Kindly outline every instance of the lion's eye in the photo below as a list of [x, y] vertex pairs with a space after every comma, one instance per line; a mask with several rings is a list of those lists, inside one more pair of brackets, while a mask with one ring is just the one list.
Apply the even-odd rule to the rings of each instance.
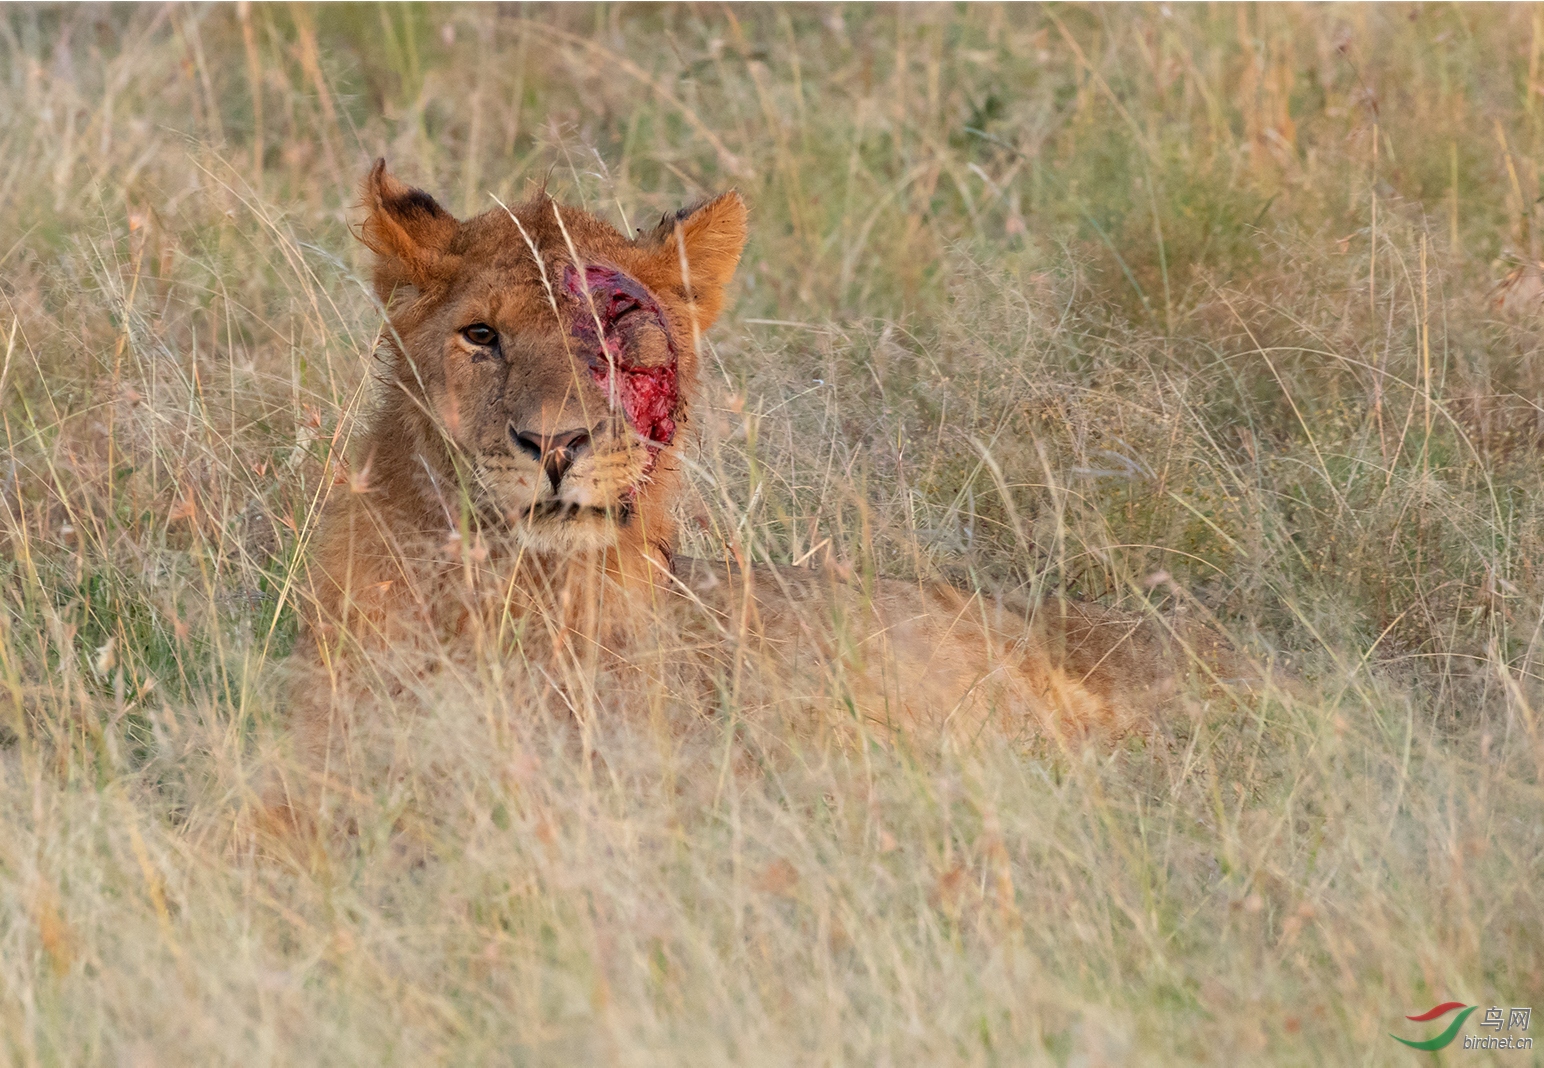
[[498, 334], [493, 328], [486, 324], [479, 323], [466, 327], [462, 332], [463, 336], [474, 345], [483, 346], [490, 346], [497, 340]]

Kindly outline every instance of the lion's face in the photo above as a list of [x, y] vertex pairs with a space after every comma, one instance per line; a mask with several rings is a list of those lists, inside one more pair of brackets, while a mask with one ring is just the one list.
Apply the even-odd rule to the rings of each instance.
[[393, 386], [414, 397], [470, 473], [467, 485], [482, 512], [494, 514], [543, 550], [564, 551], [608, 545], [631, 525], [646, 522], [672, 488], [697, 374], [696, 340], [716, 316], [745, 237], [745, 206], [734, 192], [665, 220], [654, 232], [631, 240], [595, 217], [540, 196], [510, 209], [500, 208], [457, 222], [427, 195], [396, 182], [379, 163], [366, 183], [365, 241], [377, 252], [376, 286], [388, 310], [393, 335], [384, 343], [398, 371]]
[[689, 386], [696, 376], [689, 330], [685, 337], [650, 290], [622, 268], [609, 263], [552, 263], [551, 290], [518, 260], [532, 261], [528, 250], [518, 247], [512, 264], [496, 253], [465, 264], [431, 312], [399, 332], [401, 348], [422, 376], [425, 399], [438, 427], [454, 442], [474, 477], [470, 487], [483, 507], [544, 544], [592, 544], [633, 521], [636, 505], [675, 446], [685, 420], [683, 378]]

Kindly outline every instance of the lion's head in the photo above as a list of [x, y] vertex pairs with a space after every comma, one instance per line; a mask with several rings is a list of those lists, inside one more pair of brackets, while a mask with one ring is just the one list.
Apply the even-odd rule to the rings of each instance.
[[666, 217], [653, 229], [630, 238], [589, 213], [554, 202], [543, 193], [510, 208], [499, 206], [467, 220], [457, 220], [428, 194], [394, 179], [379, 160], [365, 181], [363, 240], [376, 255], [374, 284], [391, 324], [383, 344], [399, 412], [416, 411], [468, 476], [464, 483], [481, 512], [507, 524], [541, 551], [563, 552], [604, 547], [629, 534], [658, 544], [668, 536], [667, 505], [680, 471], [678, 458], [698, 373], [697, 340], [716, 318], [746, 238], [746, 207], [734, 191]]

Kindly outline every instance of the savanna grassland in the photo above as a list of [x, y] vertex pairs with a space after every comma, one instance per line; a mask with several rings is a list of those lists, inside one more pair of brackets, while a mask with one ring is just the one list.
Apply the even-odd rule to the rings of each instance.
[[[1420, 1057], [1388, 1038], [1436, 1033], [1401, 1018], [1444, 1000], [1544, 1009], [1544, 217], [1544, 10], [1406, 3], [1376, 7], [90, 6], [0, 8], [0, 828], [0, 1050], [15, 1064], [1406, 1064]], [[264, 766], [282, 760], [283, 673], [320, 502], [338, 487], [380, 322], [355, 224], [357, 183], [376, 156], [462, 214], [518, 199], [536, 183], [627, 228], [732, 185], [751, 203], [753, 230], [729, 311], [707, 339], [685, 551], [961, 583], [1213, 620], [1258, 667], [1254, 682], [1187, 695], [1169, 721], [1114, 744], [997, 736], [910, 741], [854, 729], [840, 693], [741, 687], [729, 674], [709, 696], [659, 693], [647, 718], [614, 714], [603, 686], [571, 699], [507, 656], [380, 693], [391, 766], [353, 800], [354, 818], [302, 859], [269, 856], [244, 829]], [[1544, 1053], [1459, 1053], [1452, 1060], [1539, 1065]]]

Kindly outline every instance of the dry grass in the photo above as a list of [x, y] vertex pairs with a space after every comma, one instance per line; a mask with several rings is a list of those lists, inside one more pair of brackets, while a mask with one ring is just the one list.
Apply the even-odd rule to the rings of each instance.
[[[0, 409], [6, 434], [0, 656], [0, 1047], [16, 1063], [1407, 1063], [1401, 1016], [1442, 1000], [1544, 1008], [1544, 686], [1544, 369], [1536, 272], [1496, 299], [1493, 282], [1540, 257], [1544, 18], [1533, 8], [638, 8], [22, 7], [0, 10]], [[348, 226], [355, 183], [375, 154], [465, 212], [518, 196], [530, 179], [632, 226], [731, 182], [753, 203], [754, 232], [733, 309], [713, 334], [691, 549], [790, 560], [818, 551], [873, 571], [1210, 613], [1290, 686], [1200, 701], [1153, 737], [1081, 752], [986, 737], [951, 747], [855, 742], [831, 693], [659, 700], [651, 717], [609, 716], [605, 691], [570, 712], [515, 664], [485, 663], [382, 698], [392, 767], [353, 805], [358, 827], [297, 866], [261, 859], [235, 830], [271, 747], [307, 540], [350, 427], [377, 322]]]

